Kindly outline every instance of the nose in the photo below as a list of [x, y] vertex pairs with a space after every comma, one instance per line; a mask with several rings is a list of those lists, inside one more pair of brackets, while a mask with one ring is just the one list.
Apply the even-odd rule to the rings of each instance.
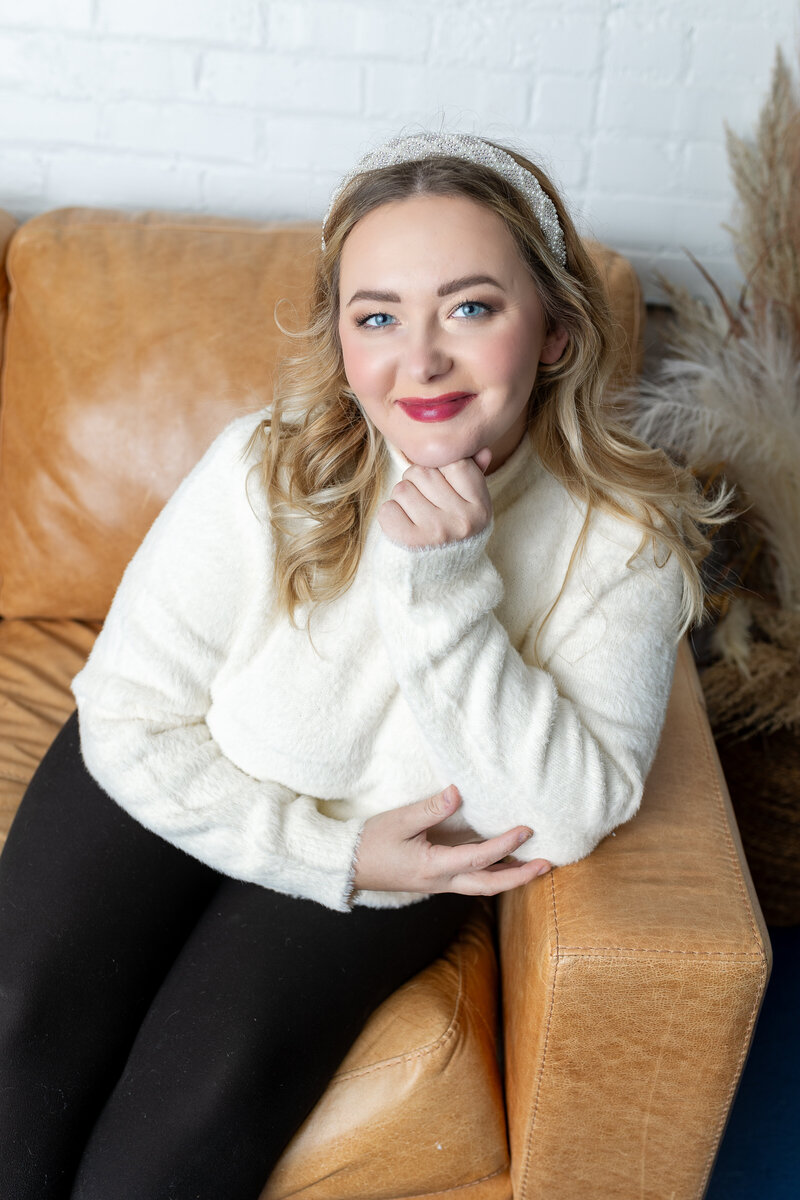
[[404, 371], [408, 378], [417, 382], [425, 382], [445, 375], [451, 370], [453, 363], [452, 355], [445, 345], [444, 333], [435, 324], [421, 327], [409, 332], [404, 349]]

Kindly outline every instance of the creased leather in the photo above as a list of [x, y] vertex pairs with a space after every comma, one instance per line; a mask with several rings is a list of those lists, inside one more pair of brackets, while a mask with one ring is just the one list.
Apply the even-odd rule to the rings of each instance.
[[0, 620], [0, 848], [4, 843], [6, 834], [28, 782], [41, 759], [75, 705], [69, 689], [69, 681], [88, 656], [99, 627], [72, 621]]
[[293, 328], [300, 323], [318, 234], [317, 226], [281, 226], [65, 209], [31, 219], [13, 237], [7, 261], [13, 297], [6, 339], [3, 436], [0, 445], [0, 611], [5, 615], [102, 620], [124, 567], [167, 498], [230, 418], [268, 402], [275, 357], [289, 348], [272, 315], [276, 301], [286, 296], [298, 306], [293, 320], [290, 303], [280, 306], [279, 319]]
[[480, 915], [466, 925], [444, 956], [402, 987], [373, 1014], [317, 1107], [289, 1144], [260, 1200], [279, 1200], [311, 1195], [317, 1200], [392, 1200], [399, 1196], [433, 1195], [475, 1182], [468, 1195], [510, 1200], [502, 1091], [495, 1041], [497, 979], [490, 922]]

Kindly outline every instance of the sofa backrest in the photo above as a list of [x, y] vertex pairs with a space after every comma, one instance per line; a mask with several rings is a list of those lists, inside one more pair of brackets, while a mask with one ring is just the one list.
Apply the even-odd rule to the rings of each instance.
[[2, 369], [2, 360], [6, 319], [7, 319], [9, 286], [6, 268], [6, 259], [11, 238], [17, 226], [17, 222], [10, 213], [0, 209], [0, 373]]
[[[70, 208], [45, 213], [22, 224], [12, 236], [7, 261], [10, 296], [5, 336], [0, 417], [0, 616], [102, 620], [125, 566], [161, 507], [224, 425], [236, 415], [259, 408], [269, 401], [274, 363], [294, 348], [274, 323], [275, 302], [287, 298], [277, 312], [283, 326], [297, 329], [307, 316], [306, 303], [319, 237], [318, 223], [264, 223], [206, 217]], [[619, 374], [624, 381], [637, 366], [641, 350], [641, 293], [627, 261], [600, 246], [591, 248], [609, 284], [620, 325]]]

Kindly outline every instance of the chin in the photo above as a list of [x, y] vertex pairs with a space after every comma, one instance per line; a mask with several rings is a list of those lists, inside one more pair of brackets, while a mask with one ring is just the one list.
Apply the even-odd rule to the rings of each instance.
[[422, 466], [434, 468], [440, 468], [459, 460], [471, 457], [487, 442], [479, 443], [473, 448], [473, 439], [456, 440], [446, 446], [439, 445], [413, 446], [402, 447], [405, 454], [413, 463]]
[[462, 459], [471, 457], [469, 454], [456, 452], [442, 453], [415, 454], [406, 452], [406, 455], [413, 464], [424, 467], [440, 469]]

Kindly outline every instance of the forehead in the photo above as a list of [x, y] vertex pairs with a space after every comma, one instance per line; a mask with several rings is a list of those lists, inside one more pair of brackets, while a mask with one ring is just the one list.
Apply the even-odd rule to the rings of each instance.
[[501, 217], [485, 206], [465, 196], [417, 195], [400, 200], [392, 200], [373, 209], [356, 223], [345, 241], [341, 254], [340, 275], [342, 287], [391, 274], [399, 277], [426, 268], [433, 275], [459, 267], [474, 273], [504, 272], [509, 278], [524, 267], [514, 240]]

